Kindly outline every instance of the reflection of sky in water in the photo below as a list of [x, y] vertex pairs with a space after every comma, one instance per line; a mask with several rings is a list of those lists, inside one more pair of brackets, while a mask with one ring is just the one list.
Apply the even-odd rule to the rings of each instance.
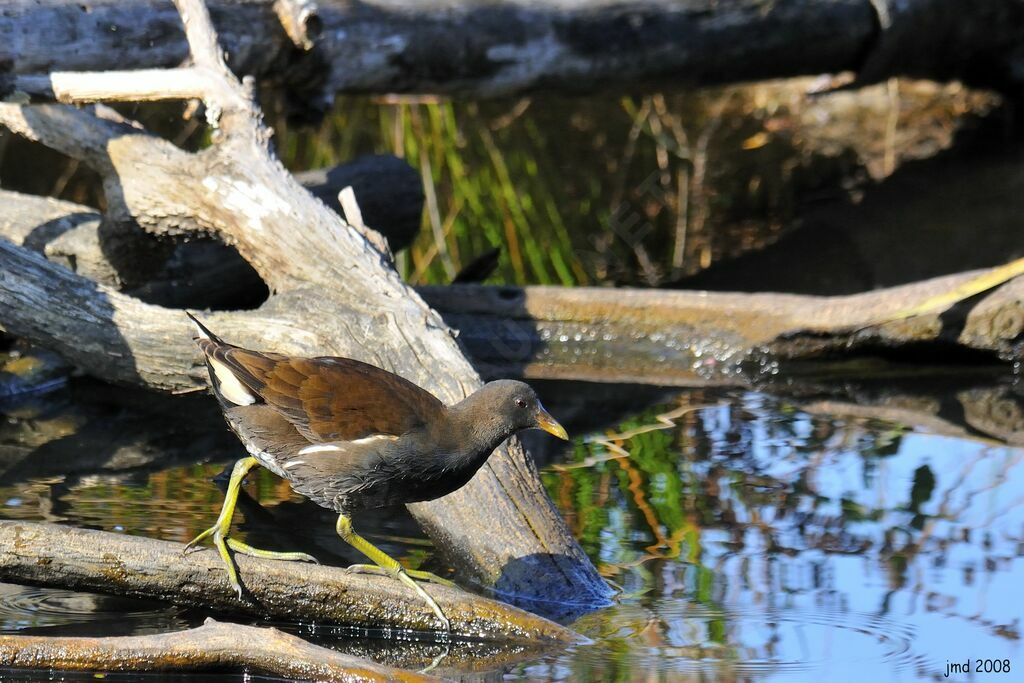
[[[1024, 671], [1019, 635], [1024, 609], [1021, 558], [1024, 545], [1024, 452], [1013, 448], [922, 433], [878, 422], [846, 421], [790, 411], [758, 394], [747, 394], [732, 405], [706, 409], [698, 417], [700, 429], [684, 438], [679, 468], [691, 481], [717, 477], [719, 505], [731, 507], [740, 536], [725, 523], [701, 529], [699, 566], [674, 559], [651, 560], [638, 567], [614, 576], [631, 590], [648, 589], [602, 616], [585, 616], [577, 626], [606, 643], [564, 658], [577, 660], [569, 668], [626, 680], [645, 679], [644, 671], [686, 679], [698, 676], [768, 680], [911, 680], [943, 678], [948, 660], [1006, 659]], [[604, 562], [629, 565], [653, 539], [624, 498], [609, 515], [600, 553]], [[779, 489], [798, 500], [788, 504], [752, 504], [747, 492]], [[645, 490], [650, 501], [661, 486], [652, 475]], [[692, 456], [704, 433], [706, 460]], [[551, 677], [555, 672], [540, 666], [529, 673]], [[711, 580], [712, 589], [702, 594], [700, 582]], [[635, 538], [632, 554], [621, 539]]]

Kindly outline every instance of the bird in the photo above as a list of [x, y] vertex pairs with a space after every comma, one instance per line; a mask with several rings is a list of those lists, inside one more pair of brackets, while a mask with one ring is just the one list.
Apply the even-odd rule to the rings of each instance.
[[228, 579], [241, 600], [244, 594], [231, 551], [269, 559], [318, 562], [307, 553], [260, 550], [228, 536], [241, 483], [250, 470], [260, 465], [288, 481], [295, 491], [338, 514], [336, 530], [342, 539], [375, 563], [354, 565], [349, 570], [391, 575], [415, 591], [439, 619], [445, 630], [450, 630], [450, 620], [417, 580], [453, 586], [452, 582], [430, 573], [408, 569], [354, 531], [351, 516], [357, 511], [438, 499], [464, 486], [502, 442], [520, 430], [538, 428], [567, 441], [567, 431], [545, 410], [531, 386], [517, 380], [491, 380], [460, 402], [448, 405], [414, 383], [394, 373], [354, 359], [341, 357], [302, 357], [252, 350], [224, 342], [190, 313], [186, 313], [195, 326], [194, 338], [204, 357], [212, 389], [229, 426], [249, 453], [233, 466], [221, 511], [214, 525], [197, 536], [184, 548], [188, 553], [210, 537], [227, 567]]

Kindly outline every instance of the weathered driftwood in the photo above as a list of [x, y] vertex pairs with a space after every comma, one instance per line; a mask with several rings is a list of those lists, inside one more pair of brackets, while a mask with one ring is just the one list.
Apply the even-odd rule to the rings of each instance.
[[431, 676], [392, 668], [316, 646], [273, 628], [261, 628], [207, 620], [203, 625], [189, 630], [153, 635], [101, 638], [0, 635], [0, 666], [25, 669], [47, 669], [53, 671], [81, 671], [104, 672], [180, 671], [240, 669], [293, 679], [325, 681], [426, 681], [441, 680]]
[[[154, 274], [170, 253], [140, 231], [114, 234], [107, 230], [100, 212], [92, 208], [52, 198], [26, 194], [0, 189], [0, 237], [43, 254], [50, 260], [100, 283], [116, 286], [143, 284], [153, 288]], [[389, 155], [372, 155], [330, 168], [310, 170], [296, 175], [296, 179], [312, 194], [334, 211], [341, 213], [337, 194], [346, 187], [354, 188], [366, 225], [379, 226], [391, 249], [395, 251], [407, 248], [419, 229], [423, 203], [423, 190], [418, 174], [405, 161]], [[220, 279], [245, 279], [245, 274], [236, 263], [232, 269], [192, 285], [197, 288], [211, 286]]]
[[[452, 403], [480, 386], [479, 377], [462, 354], [452, 332], [396, 274], [381, 235], [369, 229], [356, 230], [301, 187], [272, 156], [248, 87], [233, 77], [224, 64], [203, 5], [181, 0], [194, 65], [156, 73], [87, 74], [59, 78], [60, 91], [69, 99], [201, 98], [216, 131], [212, 147], [191, 155], [103, 110], [0, 103], [0, 124], [85, 162], [102, 175], [108, 208], [104, 220], [138, 226], [154, 236], [210, 234], [233, 246], [269, 287], [272, 297], [257, 311], [207, 316], [210, 327], [232, 342], [289, 353], [350, 356], [402, 374]], [[54, 348], [85, 370], [104, 379], [170, 390], [196, 389], [206, 384], [184, 314], [144, 303], [44, 260], [39, 254], [0, 241], [0, 322], [8, 331]], [[508, 592], [599, 605], [611, 594], [549, 500], [531, 462], [514, 438], [499, 449], [469, 485], [442, 500], [410, 507], [437, 546], [467, 579]]]
[[[252, 599], [239, 600], [227, 580], [222, 560], [211, 547], [183, 556], [183, 544], [42, 523], [0, 522], [0, 578], [9, 582], [163, 600], [174, 604], [282, 620], [431, 631], [439, 627], [430, 609], [417, 603], [415, 593], [390, 577], [351, 573], [342, 568], [236, 556], [241, 578]], [[429, 584], [427, 588], [450, 618], [454, 637], [539, 644], [572, 643], [579, 638], [571, 631], [543, 618], [501, 603], [451, 588]]]
[[994, 362], [1015, 357], [1024, 324], [1024, 280], [1016, 278], [990, 292], [961, 303], [903, 319], [892, 319], [916, 304], [952, 290], [986, 271], [973, 271], [851, 296], [822, 297], [768, 293], [759, 294], [595, 288], [449, 286], [419, 289], [424, 299], [460, 332], [460, 339], [485, 374], [521, 374], [528, 377], [587, 379], [598, 381], [634, 381], [686, 385], [735, 382], [774, 373], [778, 362], [811, 374], [824, 368], [810, 362], [798, 368], [792, 362], [849, 356], [858, 353], [928, 347], [989, 355]]
[[[453, 286], [419, 288], [420, 295], [455, 329], [478, 369], [488, 375], [690, 384], [725, 383], [754, 379], [775, 368], [775, 361], [799, 361], [848, 356], [863, 352], [921, 346], [990, 354], [994, 360], [1014, 355], [1024, 322], [1019, 296], [1023, 284], [1016, 279], [966, 303], [906, 319], [886, 322], [893, 314], [961, 285], [986, 271], [975, 271], [854, 295], [826, 297], [796, 295], [590, 288]], [[39, 218], [30, 211], [17, 213], [5, 223], [18, 223], [17, 233], [31, 233]], [[49, 222], [72, 221], [85, 209], [64, 203], [64, 213], [47, 214]], [[812, 374], [829, 370], [817, 363], [806, 363], [798, 370]], [[242, 279], [238, 268], [228, 268], [228, 278]], [[59, 254], [49, 258], [62, 263]], [[0, 210], [0, 225], [6, 221]], [[46, 204], [52, 200], [32, 199]]]
[[[295, 49], [296, 40], [286, 35], [271, 0], [239, 3], [220, 0], [212, 3], [215, 21], [235, 72], [284, 82], [320, 97], [342, 91], [377, 92], [470, 92], [479, 97], [548, 87], [566, 91], [698, 85], [851, 70], [868, 82], [903, 74], [940, 79], [964, 79], [979, 85], [1019, 89], [1022, 77], [1015, 60], [1021, 46], [1024, 11], [1016, 0], [975, 0], [966, 14], [961, 0], [809, 0], [722, 2], [703, 0], [601, 0], [597, 2], [510, 0], [483, 3], [454, 0], [420, 3], [397, 0], [320, 0], [316, 16], [303, 17], [318, 24], [316, 46], [307, 52]], [[177, 65], [188, 53], [174, 12], [167, 2], [156, 0], [82, 0], [78, 2], [8, 0], [0, 28], [0, 64], [8, 61], [13, 74], [30, 75], [55, 71], [103, 70]]]

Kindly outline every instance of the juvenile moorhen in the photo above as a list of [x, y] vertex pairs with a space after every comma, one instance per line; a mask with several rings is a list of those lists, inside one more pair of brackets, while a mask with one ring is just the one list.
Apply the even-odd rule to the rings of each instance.
[[228, 422], [251, 456], [235, 462], [223, 506], [215, 525], [189, 542], [186, 551], [211, 536], [226, 565], [230, 583], [242, 598], [237, 570], [227, 549], [264, 558], [317, 562], [310, 554], [264, 551], [227, 537], [241, 482], [252, 468], [260, 464], [289, 481], [294, 490], [338, 513], [337, 533], [377, 565], [355, 565], [356, 569], [391, 574], [418, 592], [448, 629], [450, 624], [439, 606], [414, 579], [451, 584], [433, 574], [407, 569], [353, 531], [350, 516], [353, 511], [437, 499], [465, 485], [499, 444], [521, 429], [539, 428], [566, 440], [566, 432], [541, 405], [534, 391], [522, 382], [507, 380], [492, 381], [459, 403], [448, 406], [423, 389], [397, 375], [356, 360], [337, 357], [302, 358], [249, 350], [225, 343], [189, 313], [197, 328], [196, 341], [204, 354], [213, 390]]

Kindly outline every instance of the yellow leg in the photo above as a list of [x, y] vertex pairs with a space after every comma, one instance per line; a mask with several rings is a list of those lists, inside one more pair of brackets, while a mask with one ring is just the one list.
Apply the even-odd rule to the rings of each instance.
[[[412, 579], [433, 583], [453, 588], [457, 585], [450, 580], [441, 577], [429, 572], [404, 568], [404, 572]], [[392, 572], [377, 565], [365, 564], [355, 564], [345, 568], [350, 572], [382, 575], [381, 574], [391, 575]]]
[[241, 600], [243, 596], [243, 590], [239, 580], [236, 566], [228, 550], [229, 547], [237, 552], [268, 559], [310, 561], [317, 562], [315, 558], [304, 553], [278, 552], [261, 550], [227, 537], [229, 531], [241, 484], [248, 472], [259, 464], [255, 458], [247, 457], [237, 461], [233, 468], [220, 514], [214, 525], [200, 534], [186, 545], [184, 552], [188, 552], [205, 539], [212, 536], [214, 544], [225, 564], [228, 572], [229, 581]]
[[[352, 527], [351, 521], [346, 515], [340, 514], [336, 527], [339, 534], [347, 543], [364, 554], [371, 560], [384, 572], [398, 579], [411, 588], [428, 604], [442, 623], [445, 630], [450, 631], [450, 622], [433, 598], [411, 577], [409, 572], [398, 562], [356, 533]], [[427, 572], [416, 572], [422, 576]], [[366, 565], [356, 565], [357, 569]]]

